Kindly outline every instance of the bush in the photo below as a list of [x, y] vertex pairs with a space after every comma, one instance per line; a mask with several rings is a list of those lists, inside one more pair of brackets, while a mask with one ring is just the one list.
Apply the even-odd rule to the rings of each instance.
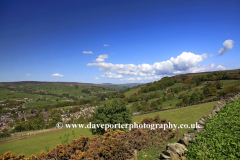
[[239, 131], [240, 121], [239, 117], [240, 109], [239, 107], [240, 103], [240, 99], [237, 100], [233, 101], [222, 108], [218, 114], [213, 116], [212, 118], [205, 121], [205, 129], [197, 134], [197, 138], [196, 141], [190, 142], [189, 145], [187, 154], [187, 159], [240, 159], [240, 129]]
[[[126, 108], [126, 104], [125, 102], [121, 102], [114, 100], [111, 104], [108, 103], [101, 107], [98, 107], [93, 114], [92, 118], [91, 119], [92, 124], [119, 124], [117, 123], [124, 124], [130, 124], [132, 120], [132, 118], [130, 115], [130, 111]], [[93, 134], [104, 134], [105, 130], [105, 128], [92, 128], [91, 130]], [[121, 127], [120, 130], [122, 130]]]

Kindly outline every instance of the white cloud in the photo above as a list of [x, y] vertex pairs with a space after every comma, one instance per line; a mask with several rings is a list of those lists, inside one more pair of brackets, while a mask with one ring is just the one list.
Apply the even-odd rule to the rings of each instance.
[[139, 75], [140, 76], [147, 76], [147, 74], [145, 73], [140, 72]]
[[153, 68], [153, 66], [148, 64], [142, 63], [144, 64], [138, 65], [138, 69], [140, 72], [147, 73], [151, 72]]
[[83, 51], [84, 54], [95, 54], [91, 51]]
[[93, 66], [98, 67], [100, 71], [104, 71], [103, 75], [101, 75], [102, 78], [105, 74], [107, 78], [121, 78], [121, 81], [129, 81], [129, 78], [123, 78], [124, 75], [133, 76], [140, 76], [145, 78], [141, 78], [139, 77], [134, 79], [134, 81], [139, 81], [139, 80], [143, 81], [150, 80], [158, 80], [165, 76], [170, 76], [178, 74], [190, 73], [203, 72], [214, 70], [222, 69], [222, 67], [215, 65], [217, 64], [203, 65], [202, 61], [208, 57], [208, 54], [205, 53], [201, 55], [199, 55], [189, 52], [182, 52], [181, 54], [176, 57], [172, 57], [168, 60], [164, 61], [156, 62], [152, 64], [147, 64], [145, 63], [136, 65], [134, 64], [119, 64], [107, 63], [106, 64], [105, 59], [109, 58], [109, 56], [105, 54], [103, 55], [99, 55], [97, 59], [96, 59], [94, 63], [88, 63], [87, 66]]
[[169, 60], [172, 62], [175, 69], [176, 70], [188, 70], [190, 68], [197, 66], [198, 63], [202, 61], [207, 58], [207, 54], [205, 53], [201, 55], [195, 55], [194, 53], [188, 52], [184, 52], [180, 55], [176, 57], [178, 58], [173, 58], [173, 57]]
[[109, 47], [109, 45], [107, 44], [102, 45], [105, 47]]
[[93, 79], [97, 80], [100, 78], [97, 77]]
[[153, 80], [155, 78], [153, 77], [146, 77], [143, 79], [148, 80]]
[[63, 77], [63, 75], [56, 73], [54, 74], [53, 74], [50, 76], [57, 77]]
[[108, 78], [115, 78], [116, 79], [124, 77], [120, 74], [118, 74], [118, 75], [111, 72], [107, 72], [104, 74], [106, 74]]
[[233, 45], [234, 41], [229, 39], [230, 40], [227, 40], [224, 42], [223, 43], [224, 48], [221, 48], [219, 51], [218, 56], [221, 56], [222, 55], [229, 50], [233, 48]]
[[107, 60], [109, 58], [107, 54], [102, 54], [104, 55], [99, 55], [97, 59], [96, 58], [95, 62], [104, 62], [106, 58]]
[[26, 74], [26, 76], [31, 76], [31, 74]]
[[141, 77], [137, 77], [137, 78], [135, 79], [139, 81], [143, 79]]
[[184, 52], [175, 58], [171, 57], [170, 60], [159, 62], [155, 62], [153, 65], [149, 64], [145, 64], [145, 63], [137, 65], [131, 64], [116, 64], [108, 63], [104, 62], [109, 56], [105, 54], [103, 55], [99, 55], [97, 59], [94, 61], [97, 63], [88, 63], [87, 66], [94, 66], [99, 67], [100, 72], [101, 71], [112, 71], [118, 73], [116, 74], [125, 75], [131, 75], [138, 76], [136, 75], [143, 76], [160, 75], [164, 74], [167, 75], [171, 75], [180, 71], [180, 72], [189, 70], [189, 69], [197, 66], [199, 62], [203, 61], [206, 57], [207, 59], [207, 54], [205, 53], [201, 55], [197, 55], [193, 53], [189, 52]]
[[218, 65], [217, 68], [219, 70], [226, 70], [226, 68], [221, 65]]
[[106, 75], [102, 75], [100, 76], [104, 78], [105, 76]]

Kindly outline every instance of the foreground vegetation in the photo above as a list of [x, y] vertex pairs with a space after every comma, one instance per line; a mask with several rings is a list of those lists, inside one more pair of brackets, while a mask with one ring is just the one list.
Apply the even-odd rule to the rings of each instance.
[[205, 129], [197, 134], [197, 139], [189, 144], [187, 155], [187, 159], [240, 159], [240, 121], [239, 117], [240, 111], [240, 99], [233, 101], [222, 108], [219, 113], [215, 115], [210, 119], [205, 122]]

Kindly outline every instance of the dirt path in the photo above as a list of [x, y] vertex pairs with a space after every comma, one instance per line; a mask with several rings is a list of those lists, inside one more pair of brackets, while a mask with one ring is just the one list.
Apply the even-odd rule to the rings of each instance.
[[45, 132], [38, 134], [27, 136], [18, 137], [8, 140], [4, 141], [0, 141], [0, 144], [2, 144], [10, 142], [24, 139], [36, 136], [42, 135], [46, 133], [58, 131], [63, 128], [59, 128], [61, 129], [53, 129], [48, 132]]

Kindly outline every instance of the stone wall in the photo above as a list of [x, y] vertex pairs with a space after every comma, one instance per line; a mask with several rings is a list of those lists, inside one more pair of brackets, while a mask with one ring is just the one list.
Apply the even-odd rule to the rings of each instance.
[[181, 106], [179, 106], [168, 108], [157, 110], [145, 112], [136, 112], [131, 115], [132, 116], [136, 116], [146, 114], [152, 113], [156, 112], [169, 110], [174, 109], [182, 108], [183, 107], [187, 107], [193, 105], [201, 104], [215, 101], [218, 101], [222, 99], [226, 99], [233, 96], [235, 94], [230, 94], [232, 95], [227, 95], [223, 96], [215, 97], [207, 99], [197, 102]]
[[193, 131], [189, 131], [188, 134], [184, 134], [184, 136], [180, 139], [178, 143], [172, 143], [167, 145], [166, 150], [164, 154], [160, 153], [157, 159], [158, 160], [185, 160], [186, 158], [184, 155], [184, 151], [187, 150], [189, 142], [193, 140], [195, 140], [196, 136], [197, 133], [202, 131], [204, 128], [204, 123], [206, 120], [211, 118], [211, 117], [219, 112], [223, 106], [229, 103], [234, 100], [238, 99], [240, 97], [240, 93], [239, 93], [235, 95], [234, 96], [223, 99], [222, 99], [215, 105], [213, 110], [211, 114], [204, 116], [198, 121], [200, 128], [195, 128], [195, 130]]

